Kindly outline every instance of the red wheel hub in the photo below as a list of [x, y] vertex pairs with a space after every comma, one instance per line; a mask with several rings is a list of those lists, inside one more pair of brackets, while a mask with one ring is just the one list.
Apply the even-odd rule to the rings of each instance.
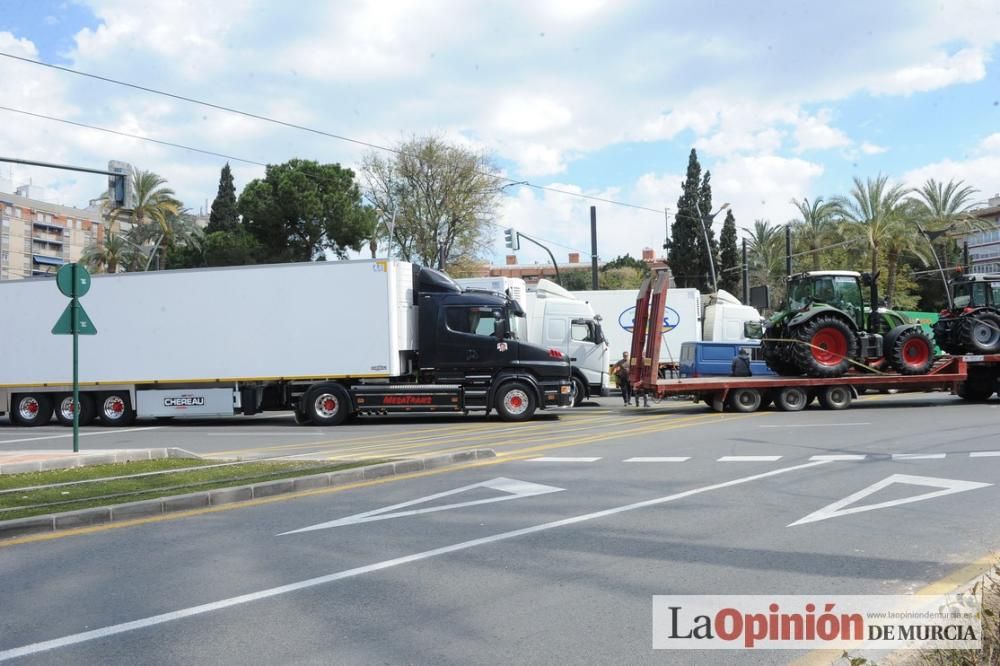
[[112, 411], [117, 414], [119, 414], [124, 411], [124, 405], [122, 401], [115, 401], [112, 405]]
[[39, 410], [39, 407], [36, 401], [30, 401], [26, 406], [27, 411], [32, 414], [36, 414]]
[[925, 340], [918, 338], [912, 338], [904, 343], [901, 350], [903, 362], [908, 366], [917, 367], [922, 367], [929, 360], [931, 353], [930, 348]]
[[337, 407], [336, 401], [332, 398], [328, 398], [323, 401], [323, 407], [326, 411], [331, 412], [335, 411]]
[[847, 340], [843, 332], [836, 328], [823, 328], [816, 332], [811, 341], [811, 350], [814, 360], [819, 364], [825, 366], [837, 366], [847, 354], [848, 348]]
[[519, 408], [524, 404], [520, 396], [513, 396], [510, 401], [510, 404], [515, 408]]

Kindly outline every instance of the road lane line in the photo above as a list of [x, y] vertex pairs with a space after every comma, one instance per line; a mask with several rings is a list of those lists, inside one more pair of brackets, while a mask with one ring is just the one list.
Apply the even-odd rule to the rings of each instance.
[[972, 452], [968, 455], [972, 458], [985, 457], [1000, 457], [1000, 451], [979, 451], [977, 452]]
[[[83, 432], [79, 433], [79, 437], [97, 436], [162, 429], [164, 426], [150, 426], [146, 427], [128, 428], [107, 430], [94, 432]], [[8, 444], [55, 439], [68, 438], [73, 437], [72, 432], [65, 434], [6, 440], [0, 440], [0, 444]]]
[[892, 454], [892, 460], [912, 460], [935, 459], [944, 459], [947, 455], [944, 453], [922, 454], [916, 454], [896, 453], [898, 454]]
[[530, 458], [525, 462], [535, 462], [562, 463], [566, 462], [571, 463], [586, 463], [595, 462], [602, 459], [599, 457], [539, 457], [537, 458]]
[[[597, 436], [589, 436], [568, 441], [533, 447], [526, 450], [500, 453], [496, 458], [353, 483], [335, 487], [323, 488], [249, 500], [237, 503], [201, 508], [106, 524], [68, 529], [55, 532], [30, 535], [0, 540], [0, 549], [25, 544], [99, 533], [157, 523], [287, 501], [319, 495], [331, 494], [413, 479], [509, 463], [529, 458], [541, 451], [580, 445], [632, 435], [632, 431], [618, 431]], [[705, 425], [707, 421], [685, 422], [689, 419], [678, 419], [668, 426], [659, 428], [657, 432]], [[756, 414], [741, 414], [722, 418], [717, 414], [708, 414], [703, 417], [716, 417], [716, 422], [737, 420], [751, 417]]]
[[717, 459], [717, 462], [774, 462], [779, 460], [783, 457], [779, 455], [748, 455], [744, 456], [724, 456]]
[[681, 462], [685, 462], [691, 459], [690, 457], [633, 457], [624, 460], [623, 462], [630, 463], [630, 462], [639, 463]]
[[852, 422], [850, 423], [833, 423], [811, 424], [783, 424], [761, 425], [757, 427], [764, 428], [799, 428], [822, 427], [841, 427], [864, 426], [873, 425], [869, 422]]
[[823, 455], [815, 455], [809, 458], [809, 460], [814, 461], [824, 460], [831, 461], [862, 461], [866, 459], [866, 455], [848, 454], [825, 454]]
[[826, 464], [823, 460], [783, 468], [688, 490], [673, 494], [496, 534], [345, 570], [288, 584], [123, 623], [0, 651], [0, 662], [82, 643], [233, 607], [314, 587], [448, 554], [623, 513], [664, 504], [704, 493], [720, 490], [787, 473]]

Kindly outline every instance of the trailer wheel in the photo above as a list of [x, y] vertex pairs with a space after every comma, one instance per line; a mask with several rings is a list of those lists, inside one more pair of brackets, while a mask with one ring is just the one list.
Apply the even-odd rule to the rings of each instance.
[[780, 411], [793, 412], [803, 410], [810, 401], [810, 397], [804, 388], [797, 387], [784, 387], [776, 392], [774, 400], [776, 406]]
[[722, 392], [717, 392], [712, 394], [709, 404], [713, 411], [720, 413], [724, 411], [726, 403], [722, 396]]
[[958, 396], [965, 400], [972, 402], [981, 402], [989, 400], [992, 396], [995, 388], [991, 383], [981, 381], [971, 380], [959, 383], [956, 392]]
[[515, 381], [503, 384], [496, 394], [496, 409], [501, 419], [505, 421], [524, 421], [532, 418], [536, 409], [536, 401], [533, 388], [523, 382]]
[[827, 386], [819, 392], [819, 399], [822, 406], [827, 409], [836, 410], [845, 409], [850, 406], [853, 397], [850, 387], [845, 385]]
[[[67, 426], [73, 426], [73, 401], [72, 394], [64, 394], [57, 397], [57, 403], [54, 410], [57, 421], [62, 425]], [[80, 403], [79, 426], [85, 426], [91, 424], [96, 416], [94, 400], [92, 396], [86, 393], [79, 394]]]
[[737, 388], [729, 392], [728, 399], [728, 405], [733, 411], [741, 413], [750, 413], [756, 411], [761, 407], [762, 397], [758, 390], [750, 388]]
[[573, 376], [572, 379], [572, 384], [575, 392], [573, 406], [576, 407], [580, 406], [585, 398], [586, 391], [586, 387], [583, 381], [577, 377]]
[[311, 422], [318, 426], [332, 426], [341, 424], [346, 420], [352, 410], [350, 397], [345, 389], [341, 385], [334, 383], [318, 384], [309, 389], [304, 396], [304, 413]]
[[11, 411], [9, 415], [12, 421], [17, 425], [25, 427], [34, 427], [44, 425], [51, 421], [53, 409], [50, 397], [42, 392], [34, 394], [20, 394], [13, 396]]
[[113, 392], [100, 395], [98, 399], [97, 415], [104, 425], [113, 427], [126, 426], [135, 422], [136, 414], [131, 404], [129, 392]]

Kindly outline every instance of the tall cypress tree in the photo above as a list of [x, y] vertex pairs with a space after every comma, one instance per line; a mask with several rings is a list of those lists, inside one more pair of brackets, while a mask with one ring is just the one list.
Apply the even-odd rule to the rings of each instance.
[[719, 266], [719, 284], [720, 288], [738, 296], [741, 283], [741, 262], [737, 246], [737, 231], [733, 211], [729, 208], [720, 234], [721, 260]]
[[700, 249], [704, 243], [700, 240], [702, 234], [695, 203], [700, 196], [701, 169], [696, 152], [693, 148], [690, 153], [686, 177], [682, 185], [682, 193], [678, 201], [675, 219], [671, 227], [671, 237], [667, 244], [669, 265], [676, 284], [682, 288], [694, 287], [701, 289], [705, 282], [704, 274], [707, 269], [700, 260]]
[[[704, 229], [699, 237], [699, 261], [702, 273], [705, 277], [698, 289], [704, 292], [711, 292], [714, 286], [711, 280], [711, 272], [714, 266], [717, 282], [719, 278], [719, 246], [712, 227], [712, 220], [708, 218], [712, 211], [711, 172], [706, 170], [703, 177], [698, 193], [698, 205], [704, 224]], [[707, 234], [709, 246], [705, 248], [705, 238]], [[709, 265], [709, 253], [711, 253], [712, 266]], [[701, 221], [699, 221], [699, 230], [701, 230]]]
[[236, 231], [239, 227], [239, 221], [237, 209], [237, 201], [233, 177], [228, 161], [221, 171], [217, 195], [212, 204], [209, 223], [205, 230], [207, 234], [218, 231]]

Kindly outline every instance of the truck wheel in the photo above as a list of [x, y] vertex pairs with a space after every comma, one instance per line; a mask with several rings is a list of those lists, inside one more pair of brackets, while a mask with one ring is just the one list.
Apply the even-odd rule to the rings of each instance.
[[973, 402], [981, 402], [989, 400], [993, 395], [995, 387], [990, 383], [972, 380], [959, 383], [956, 392], [958, 396], [965, 400]]
[[779, 411], [793, 412], [803, 410], [811, 399], [805, 389], [798, 387], [786, 387], [776, 391], [774, 400], [775, 404]]
[[728, 399], [728, 405], [733, 411], [741, 413], [750, 413], [756, 411], [760, 408], [762, 400], [761, 394], [758, 390], [750, 388], [738, 388], [729, 392]]
[[967, 317], [962, 320], [960, 338], [963, 347], [971, 353], [980, 354], [992, 354], [1000, 352], [1000, 316], [990, 312], [981, 312], [975, 315]]
[[98, 399], [97, 414], [102, 424], [113, 427], [126, 426], [135, 422], [136, 414], [131, 404], [129, 392], [113, 392], [101, 395]]
[[514, 381], [503, 385], [496, 393], [496, 409], [501, 419], [505, 421], [524, 421], [532, 418], [536, 409], [534, 390], [528, 385], [522, 382]]
[[34, 427], [44, 425], [51, 421], [53, 409], [50, 397], [42, 392], [35, 394], [20, 394], [13, 396], [11, 411], [9, 415], [14, 424], [25, 427]]
[[825, 409], [838, 410], [845, 409], [850, 406], [853, 397], [850, 387], [841, 385], [842, 386], [829, 386], [820, 390], [819, 395], [819, 400], [821, 404]]
[[849, 370], [851, 359], [856, 355], [857, 343], [854, 333], [848, 325], [839, 317], [827, 315], [818, 315], [795, 329], [791, 335], [802, 342], [793, 349], [797, 365], [808, 375], [818, 377], [840, 377]]
[[576, 377], [571, 378], [575, 393], [573, 405], [576, 407], [580, 406], [585, 398], [586, 387], [583, 381]]
[[352, 410], [350, 397], [345, 389], [338, 384], [332, 383], [320, 384], [309, 389], [304, 396], [304, 414], [312, 423], [318, 426], [331, 426], [338, 425], [344, 422]]
[[903, 375], [913, 375], [926, 374], [934, 362], [933, 344], [928, 335], [918, 328], [912, 328], [900, 333], [892, 342], [892, 347], [888, 355], [891, 366]]
[[[54, 411], [57, 420], [61, 425], [68, 426], [73, 426], [73, 403], [72, 394], [64, 394], [57, 397], [57, 403]], [[82, 392], [79, 396], [80, 400], [79, 426], [85, 426], [93, 422], [96, 415], [94, 400], [92, 396]]]

